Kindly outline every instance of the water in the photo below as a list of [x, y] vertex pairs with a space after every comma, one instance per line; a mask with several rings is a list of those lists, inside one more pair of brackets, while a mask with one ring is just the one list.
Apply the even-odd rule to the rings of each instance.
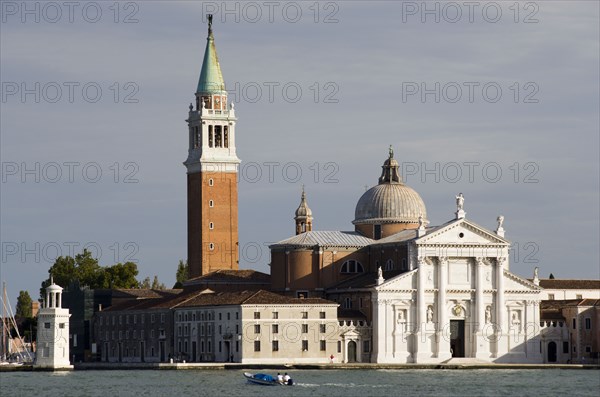
[[181, 370], [79, 371], [64, 373], [30, 372], [0, 373], [0, 391], [3, 396], [84, 396], [89, 397], [136, 396], [259, 396], [263, 397], [276, 396], [344, 397], [355, 396], [462, 396], [591, 396], [598, 397], [600, 393], [600, 371], [596, 370], [493, 370], [301, 370], [289, 372], [297, 383], [294, 387], [282, 386], [264, 386], [249, 384], [243, 377], [243, 371], [231, 370]]

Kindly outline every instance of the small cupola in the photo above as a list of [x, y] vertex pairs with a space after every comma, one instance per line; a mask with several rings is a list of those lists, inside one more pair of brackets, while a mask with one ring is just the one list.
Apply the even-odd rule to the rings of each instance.
[[313, 219], [312, 215], [312, 211], [307, 204], [305, 191], [303, 186], [301, 198], [301, 202], [295, 213], [296, 235], [300, 234], [305, 232], [312, 231], [312, 223]]

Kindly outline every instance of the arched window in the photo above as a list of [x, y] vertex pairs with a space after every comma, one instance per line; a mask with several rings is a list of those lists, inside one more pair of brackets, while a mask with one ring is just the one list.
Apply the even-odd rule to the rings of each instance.
[[353, 260], [349, 260], [345, 262], [342, 265], [340, 272], [344, 274], [360, 273], [364, 272], [364, 269], [361, 263], [357, 261]]
[[385, 269], [386, 271], [390, 271], [394, 269], [394, 261], [392, 259], [388, 259], [386, 262]]

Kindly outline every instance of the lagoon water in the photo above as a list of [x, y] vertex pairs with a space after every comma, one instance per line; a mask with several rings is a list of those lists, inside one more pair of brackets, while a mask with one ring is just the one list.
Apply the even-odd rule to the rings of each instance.
[[535, 370], [505, 370], [501, 369], [481, 370], [357, 370], [299, 370], [290, 372], [296, 383], [295, 387], [250, 385], [243, 377], [243, 371], [235, 370], [143, 370], [77, 371], [62, 373], [28, 372], [0, 373], [0, 389], [2, 395], [19, 396], [100, 396], [104, 397], [121, 396], [257, 396], [265, 397], [274, 396], [346, 397], [351, 396], [503, 396], [600, 396], [600, 370], [563, 370], [557, 369]]

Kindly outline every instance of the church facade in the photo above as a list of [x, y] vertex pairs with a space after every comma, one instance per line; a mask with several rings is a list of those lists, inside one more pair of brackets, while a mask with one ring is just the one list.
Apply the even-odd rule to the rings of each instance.
[[[454, 219], [435, 227], [428, 226], [425, 205], [417, 192], [404, 184], [399, 173], [399, 166], [390, 147], [389, 158], [384, 162], [378, 184], [364, 193], [357, 203], [354, 220], [355, 232], [312, 231], [312, 212], [308, 207], [304, 192], [296, 215], [297, 235], [272, 245], [272, 289], [281, 293], [307, 297], [320, 296], [338, 302], [341, 306], [340, 316], [355, 320], [365, 320], [371, 325], [372, 343], [368, 356], [373, 363], [428, 363], [443, 362], [454, 357], [464, 357], [490, 362], [541, 362], [539, 331], [539, 307], [542, 289], [538, 285], [509, 272], [509, 241], [504, 238], [503, 217], [499, 215], [497, 230], [490, 231], [467, 219], [462, 192], [456, 198], [457, 207]], [[311, 226], [307, 231], [299, 222]], [[368, 336], [358, 334], [359, 339]]]

